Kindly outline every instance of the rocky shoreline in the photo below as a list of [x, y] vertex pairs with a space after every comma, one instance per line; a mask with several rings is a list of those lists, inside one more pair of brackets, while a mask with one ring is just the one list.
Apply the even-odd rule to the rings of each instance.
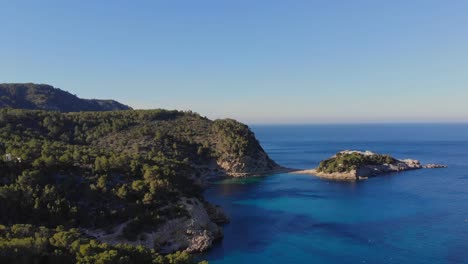
[[220, 207], [207, 202], [203, 202], [195, 198], [184, 198], [177, 204], [186, 210], [188, 215], [183, 217], [172, 219], [164, 223], [163, 225], [139, 235], [137, 240], [132, 241], [124, 238], [123, 231], [128, 222], [118, 225], [110, 232], [100, 229], [96, 230], [82, 229], [82, 232], [102, 242], [113, 245], [120, 244], [129, 244], [137, 246], [140, 245], [154, 249], [163, 254], [172, 253], [178, 251], [184, 251], [190, 253], [196, 253], [208, 250], [214, 242], [221, 240], [223, 237], [223, 230], [221, 225], [229, 222], [229, 219]]
[[271, 174], [282, 173], [289, 173], [295, 171], [295, 169], [280, 167], [276, 168], [271, 170], [261, 171], [246, 173], [226, 173], [226, 176], [231, 177], [237, 178], [250, 177], [259, 176], [263, 176]]
[[[135, 241], [129, 241], [123, 238], [122, 231], [127, 223], [122, 223], [109, 233], [102, 230], [82, 230], [87, 234], [94, 237], [99, 241], [111, 244], [126, 243], [136, 245], [142, 245], [162, 253], [170, 253], [178, 251], [184, 251], [190, 253], [198, 253], [210, 249], [215, 242], [223, 239], [223, 230], [222, 225], [230, 221], [220, 206], [214, 205], [202, 199], [194, 198], [183, 198], [176, 204], [188, 211], [186, 216], [169, 220], [151, 231], [141, 234], [139, 239]], [[353, 170], [328, 173], [317, 169], [299, 170], [282, 167], [263, 156], [260, 162], [251, 162], [247, 164], [239, 161], [221, 164], [214, 163], [212, 167], [198, 168], [201, 173], [196, 183], [204, 188], [208, 187], [211, 180], [226, 177], [243, 177], [262, 176], [277, 173], [291, 173], [308, 174], [332, 180], [354, 181], [361, 180], [387, 173], [427, 168], [445, 168], [445, 165], [435, 164], [422, 165], [419, 161], [410, 159], [400, 160], [395, 159], [394, 164], [369, 165], [361, 166]], [[370, 152], [365, 155], [375, 155]]]
[[[188, 215], [186, 216], [169, 220], [162, 225], [139, 235], [137, 240], [133, 241], [124, 238], [123, 233], [124, 228], [129, 223], [123, 223], [115, 227], [111, 231], [82, 229], [82, 232], [102, 242], [113, 245], [120, 244], [142, 245], [146, 247], [155, 249], [156, 251], [164, 254], [182, 251], [189, 253], [200, 253], [208, 250], [218, 241], [223, 239], [223, 224], [229, 223], [229, 218], [220, 206], [212, 204], [202, 199], [196, 198], [187, 198], [183, 197], [176, 205], [182, 207], [187, 211]], [[256, 167], [249, 172], [240, 172], [226, 171], [222, 169], [216, 171], [217, 176], [213, 178], [209, 174], [213, 175], [215, 173], [212, 168], [205, 170], [208, 174], [199, 176], [199, 182], [194, 182], [204, 188], [208, 188], [210, 180], [226, 177], [244, 177], [261, 176], [270, 174], [295, 171], [292, 169], [277, 166], [272, 169], [266, 167], [263, 171], [260, 167]], [[249, 168], [244, 167], [244, 171]]]

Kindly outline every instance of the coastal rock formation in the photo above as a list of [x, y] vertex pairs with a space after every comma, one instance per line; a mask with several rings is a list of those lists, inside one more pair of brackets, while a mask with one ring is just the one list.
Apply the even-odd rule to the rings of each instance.
[[214, 144], [216, 163], [221, 171], [225, 172], [227, 175], [235, 177], [242, 177], [262, 174], [281, 169], [283, 169], [271, 159], [269, 157], [263, 149], [252, 131], [245, 125], [231, 119], [225, 119], [221, 120], [215, 120], [212, 125], [212, 141]]
[[99, 241], [113, 245], [121, 244], [142, 245], [149, 248], [153, 248], [162, 253], [170, 253], [181, 250], [189, 253], [193, 253], [205, 251], [211, 247], [214, 242], [223, 238], [223, 233], [222, 228], [217, 224], [227, 223], [229, 220], [220, 207], [208, 203], [204, 203], [195, 198], [183, 198], [178, 205], [183, 207], [187, 211], [187, 215], [179, 218], [171, 219], [153, 230], [141, 233], [136, 240], [127, 240], [123, 234], [124, 230], [129, 223], [127, 222], [119, 225], [110, 232], [101, 229], [93, 230], [83, 229], [82, 231], [88, 235], [94, 237]]
[[310, 170], [304, 170], [295, 173], [299, 173], [312, 174], [321, 177], [340, 180], [358, 180], [365, 179], [383, 174], [411, 170], [426, 168], [446, 168], [446, 165], [436, 164], [432, 164], [422, 165], [419, 160], [409, 159], [397, 159], [390, 156], [374, 153], [369, 151], [361, 152], [363, 151], [346, 150], [340, 152], [326, 160], [323, 160], [317, 168]]
[[425, 164], [427, 165], [423, 165], [423, 168], [433, 169], [438, 168], [445, 168], [449, 167], [447, 165], [437, 164]]
[[[154, 246], [159, 252], [168, 253], [181, 250], [191, 253], [204, 251], [210, 248], [213, 242], [222, 238], [223, 234], [222, 228], [217, 225], [211, 218], [203, 203], [196, 199], [185, 199], [181, 204], [184, 206], [188, 213], [188, 217], [173, 219], [167, 222], [155, 232], [151, 234], [154, 242]], [[219, 214], [219, 208], [217, 208]]]
[[230, 157], [224, 157], [217, 160], [217, 164], [228, 176], [237, 177], [244, 177], [254, 175], [258, 175], [263, 174], [281, 169], [281, 167], [274, 163], [263, 150], [262, 151], [256, 152], [254, 156]]

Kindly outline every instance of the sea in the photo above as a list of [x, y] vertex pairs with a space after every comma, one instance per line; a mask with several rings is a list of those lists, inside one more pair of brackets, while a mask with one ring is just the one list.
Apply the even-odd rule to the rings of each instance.
[[437, 163], [449, 165], [444, 169], [424, 169], [384, 175], [359, 182], [343, 182], [323, 179], [309, 175], [279, 173], [265, 176], [240, 179], [228, 179], [216, 182], [205, 191], [205, 197], [211, 202], [222, 206], [232, 221], [224, 226], [224, 239], [200, 257], [212, 263], [338, 263], [468, 263], [468, 124], [363, 124], [359, 125], [291, 125], [251, 126], [252, 130], [269, 156], [282, 166], [300, 169], [313, 168], [322, 160], [342, 150], [367, 150], [391, 155], [399, 159], [408, 158], [417, 159], [424, 163]]

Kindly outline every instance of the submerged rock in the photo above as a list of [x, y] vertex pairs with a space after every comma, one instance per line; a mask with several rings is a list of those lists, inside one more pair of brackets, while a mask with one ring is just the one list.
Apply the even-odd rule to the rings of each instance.
[[438, 168], [445, 168], [449, 167], [447, 165], [437, 164], [425, 164], [427, 165], [423, 165], [423, 168], [433, 169]]

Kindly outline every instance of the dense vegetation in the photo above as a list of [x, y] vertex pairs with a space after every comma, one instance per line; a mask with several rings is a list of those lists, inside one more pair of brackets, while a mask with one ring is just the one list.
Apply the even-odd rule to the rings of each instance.
[[[162, 110], [64, 113], [57, 112], [8, 109], [0, 109], [0, 212], [0, 243], [2, 258], [12, 258], [24, 251], [26, 260], [44, 253], [62, 264], [64, 258], [68, 261], [77, 260], [81, 263], [134, 263], [130, 262], [94, 262], [86, 258], [111, 258], [134, 254], [146, 259], [157, 259], [155, 263], [165, 263], [166, 259], [149, 250], [127, 246], [111, 246], [94, 241], [73, 228], [92, 230], [97, 228], [109, 230], [121, 223], [127, 223], [122, 234], [128, 240], [145, 240], [140, 234], [174, 218], [186, 217], [186, 210], [177, 203], [183, 197], [195, 197], [202, 201], [201, 188], [195, 182], [212, 162], [222, 156], [237, 157], [262, 151], [257, 141], [248, 127], [233, 120], [223, 120], [211, 121], [194, 113]], [[55, 236], [73, 237], [59, 245], [51, 240]], [[24, 228], [28, 231], [15, 232], [17, 228]]]
[[317, 169], [318, 171], [328, 173], [332, 173], [337, 172], [339, 173], [348, 172], [352, 170], [355, 170], [360, 167], [366, 165], [373, 165], [392, 164], [397, 161], [389, 155], [382, 155], [378, 154], [370, 155], [366, 155], [359, 153], [355, 152], [353, 153], [337, 153], [334, 157], [321, 161]]
[[77, 229], [72, 229], [66, 230], [62, 227], [58, 227], [54, 229], [50, 229], [43, 227], [36, 227], [32, 225], [23, 225], [19, 224], [8, 227], [0, 225], [0, 263], [38, 264], [43, 263], [70, 264], [74, 263], [85, 264], [135, 264], [146, 263], [159, 264], [194, 263], [191, 257], [186, 253], [179, 252], [163, 256], [150, 249], [140, 246], [132, 246], [123, 244], [119, 244], [114, 246], [99, 242], [95, 240], [83, 237]]
[[129, 110], [131, 108], [113, 100], [109, 100], [81, 99], [67, 92], [53, 87], [49, 85], [27, 83], [25, 84], [0, 84], [0, 107], [3, 108], [7, 107], [12, 108], [51, 110], [64, 112], [87, 111], [99, 111], [122, 110]]

